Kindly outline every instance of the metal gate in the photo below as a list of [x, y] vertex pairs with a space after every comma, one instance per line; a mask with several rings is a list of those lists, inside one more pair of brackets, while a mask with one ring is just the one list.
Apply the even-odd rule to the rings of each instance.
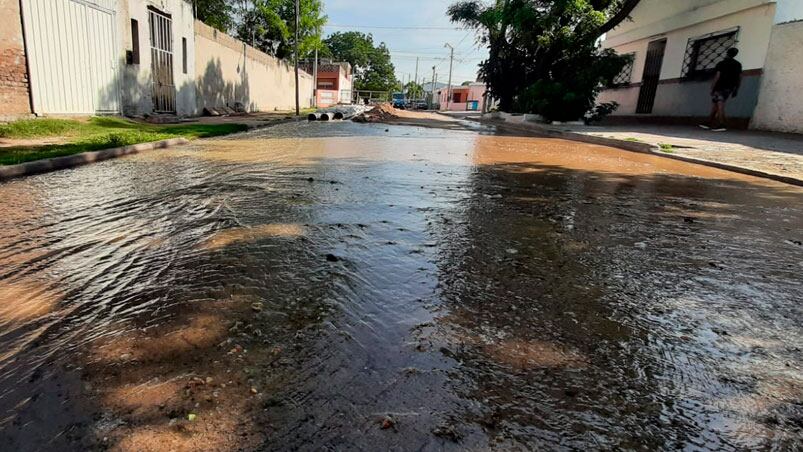
[[119, 113], [119, 78], [117, 52], [117, 37], [115, 11], [116, 0], [21, 0], [26, 49], [30, 71], [30, 79], [34, 114], [73, 114], [82, 115]]
[[170, 15], [149, 8], [149, 17], [151, 48], [153, 83], [153, 101], [154, 111], [160, 113], [176, 113], [176, 91], [174, 81], [173, 46], [172, 20]]
[[645, 66], [640, 91], [636, 112], [639, 114], [647, 114], [652, 113], [658, 86], [660, 81], [660, 77], [667, 40], [654, 41], [649, 43]]

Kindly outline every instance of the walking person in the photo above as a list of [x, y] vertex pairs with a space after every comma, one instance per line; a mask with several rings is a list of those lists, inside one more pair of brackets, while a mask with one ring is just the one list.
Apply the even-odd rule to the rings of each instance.
[[737, 97], [741, 85], [742, 71], [742, 64], [735, 59], [739, 52], [737, 48], [730, 48], [725, 59], [715, 67], [716, 75], [711, 88], [712, 108], [709, 123], [700, 125], [701, 128], [718, 132], [722, 132], [726, 131], [725, 124], [726, 119], [725, 112], [728, 99]]

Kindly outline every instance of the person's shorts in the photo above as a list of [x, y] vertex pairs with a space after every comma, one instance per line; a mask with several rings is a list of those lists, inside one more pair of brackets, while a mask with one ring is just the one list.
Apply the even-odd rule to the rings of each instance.
[[727, 101], [733, 94], [734, 90], [728, 89], [720, 89], [713, 92], [712, 97], [712, 103], [718, 103]]

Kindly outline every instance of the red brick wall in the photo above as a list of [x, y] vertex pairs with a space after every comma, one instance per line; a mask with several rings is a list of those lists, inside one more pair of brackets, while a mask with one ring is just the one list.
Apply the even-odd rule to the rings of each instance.
[[19, 0], [0, 0], [0, 118], [22, 116], [30, 114], [29, 82], [24, 47]]

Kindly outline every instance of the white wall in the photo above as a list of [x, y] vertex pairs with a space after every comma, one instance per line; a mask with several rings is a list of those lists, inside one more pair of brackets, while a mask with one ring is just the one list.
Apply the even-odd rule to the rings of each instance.
[[[148, 5], [152, 6], [165, 13], [170, 14], [173, 25], [173, 51], [174, 83], [176, 87], [176, 113], [181, 116], [190, 116], [198, 114], [194, 82], [195, 68], [194, 20], [192, 4], [185, 0], [118, 0], [119, 29], [122, 37], [121, 63], [123, 67], [123, 110], [126, 115], [139, 115], [148, 114], [153, 111], [152, 91], [151, 48], [149, 26]], [[131, 18], [139, 22], [140, 65], [125, 65], [125, 50], [132, 50]], [[186, 75], [182, 71], [182, 37], [187, 39], [187, 54], [188, 69]]]
[[[235, 103], [242, 103], [249, 112], [295, 109], [295, 84], [294, 67], [286, 62], [270, 56], [200, 22], [196, 22], [195, 80], [197, 95], [197, 107], [199, 111], [206, 107], [218, 107], [225, 106], [234, 107]], [[300, 100], [302, 108], [311, 107], [313, 92], [313, 77], [301, 70], [300, 79]]]
[[716, 19], [750, 9], [762, 6], [767, 7], [774, 7], [776, 0], [642, 0], [631, 15], [632, 21], [625, 21], [606, 35], [605, 47], [614, 47], [630, 42], [659, 35]]
[[[738, 12], [721, 15], [725, 10], [721, 2], [709, 3], [693, 11], [707, 10], [712, 19], [702, 22], [696, 22], [658, 34], [651, 34], [634, 40], [630, 39], [641, 33], [646, 26], [640, 23], [631, 24], [631, 30], [609, 38], [602, 44], [606, 47], [613, 47], [619, 54], [636, 53], [631, 83], [641, 82], [645, 65], [648, 45], [653, 40], [666, 39], [667, 43], [660, 77], [664, 82], [659, 86], [653, 115], [666, 116], [705, 116], [709, 108], [708, 97], [709, 81], [689, 82], [678, 82], [683, 75], [684, 60], [689, 40], [712, 33], [739, 28], [737, 46], [740, 50], [739, 58], [745, 70], [761, 70], [764, 66], [775, 15], [775, 3], [762, 3], [747, 9], [740, 9], [745, 4], [732, 5]], [[753, 74], [745, 81], [741, 95], [730, 103], [730, 111], [734, 117], [749, 118], [752, 114], [758, 96], [759, 76]], [[631, 115], [635, 113], [639, 92], [639, 87], [605, 90], [598, 98], [598, 102], [616, 101], [621, 105], [614, 115]], [[650, 14], [655, 14], [655, 0], [648, 0], [642, 8], [651, 8]], [[676, 22], [654, 16], [664, 26]], [[684, 0], [686, 7], [695, 2]], [[716, 15], [711, 11], [716, 6]], [[688, 11], [680, 13], [685, 17]]]
[[739, 59], [746, 70], [763, 68], [773, 22], [775, 18], [774, 4], [765, 4], [760, 6], [741, 11], [704, 22], [694, 24], [660, 34], [612, 45], [615, 41], [609, 38], [602, 45], [607, 48], [612, 47], [620, 54], [636, 52], [636, 59], [633, 72], [633, 82], [640, 82], [644, 67], [648, 43], [658, 39], [667, 38], [667, 45], [660, 79], [678, 78], [682, 76], [683, 63], [689, 39], [715, 32], [727, 30], [739, 27], [738, 42], [737, 46], [740, 50]]
[[803, 20], [776, 25], [773, 31], [758, 103], [751, 124], [752, 128], [789, 132], [803, 133], [803, 80], [800, 76], [803, 72]]

